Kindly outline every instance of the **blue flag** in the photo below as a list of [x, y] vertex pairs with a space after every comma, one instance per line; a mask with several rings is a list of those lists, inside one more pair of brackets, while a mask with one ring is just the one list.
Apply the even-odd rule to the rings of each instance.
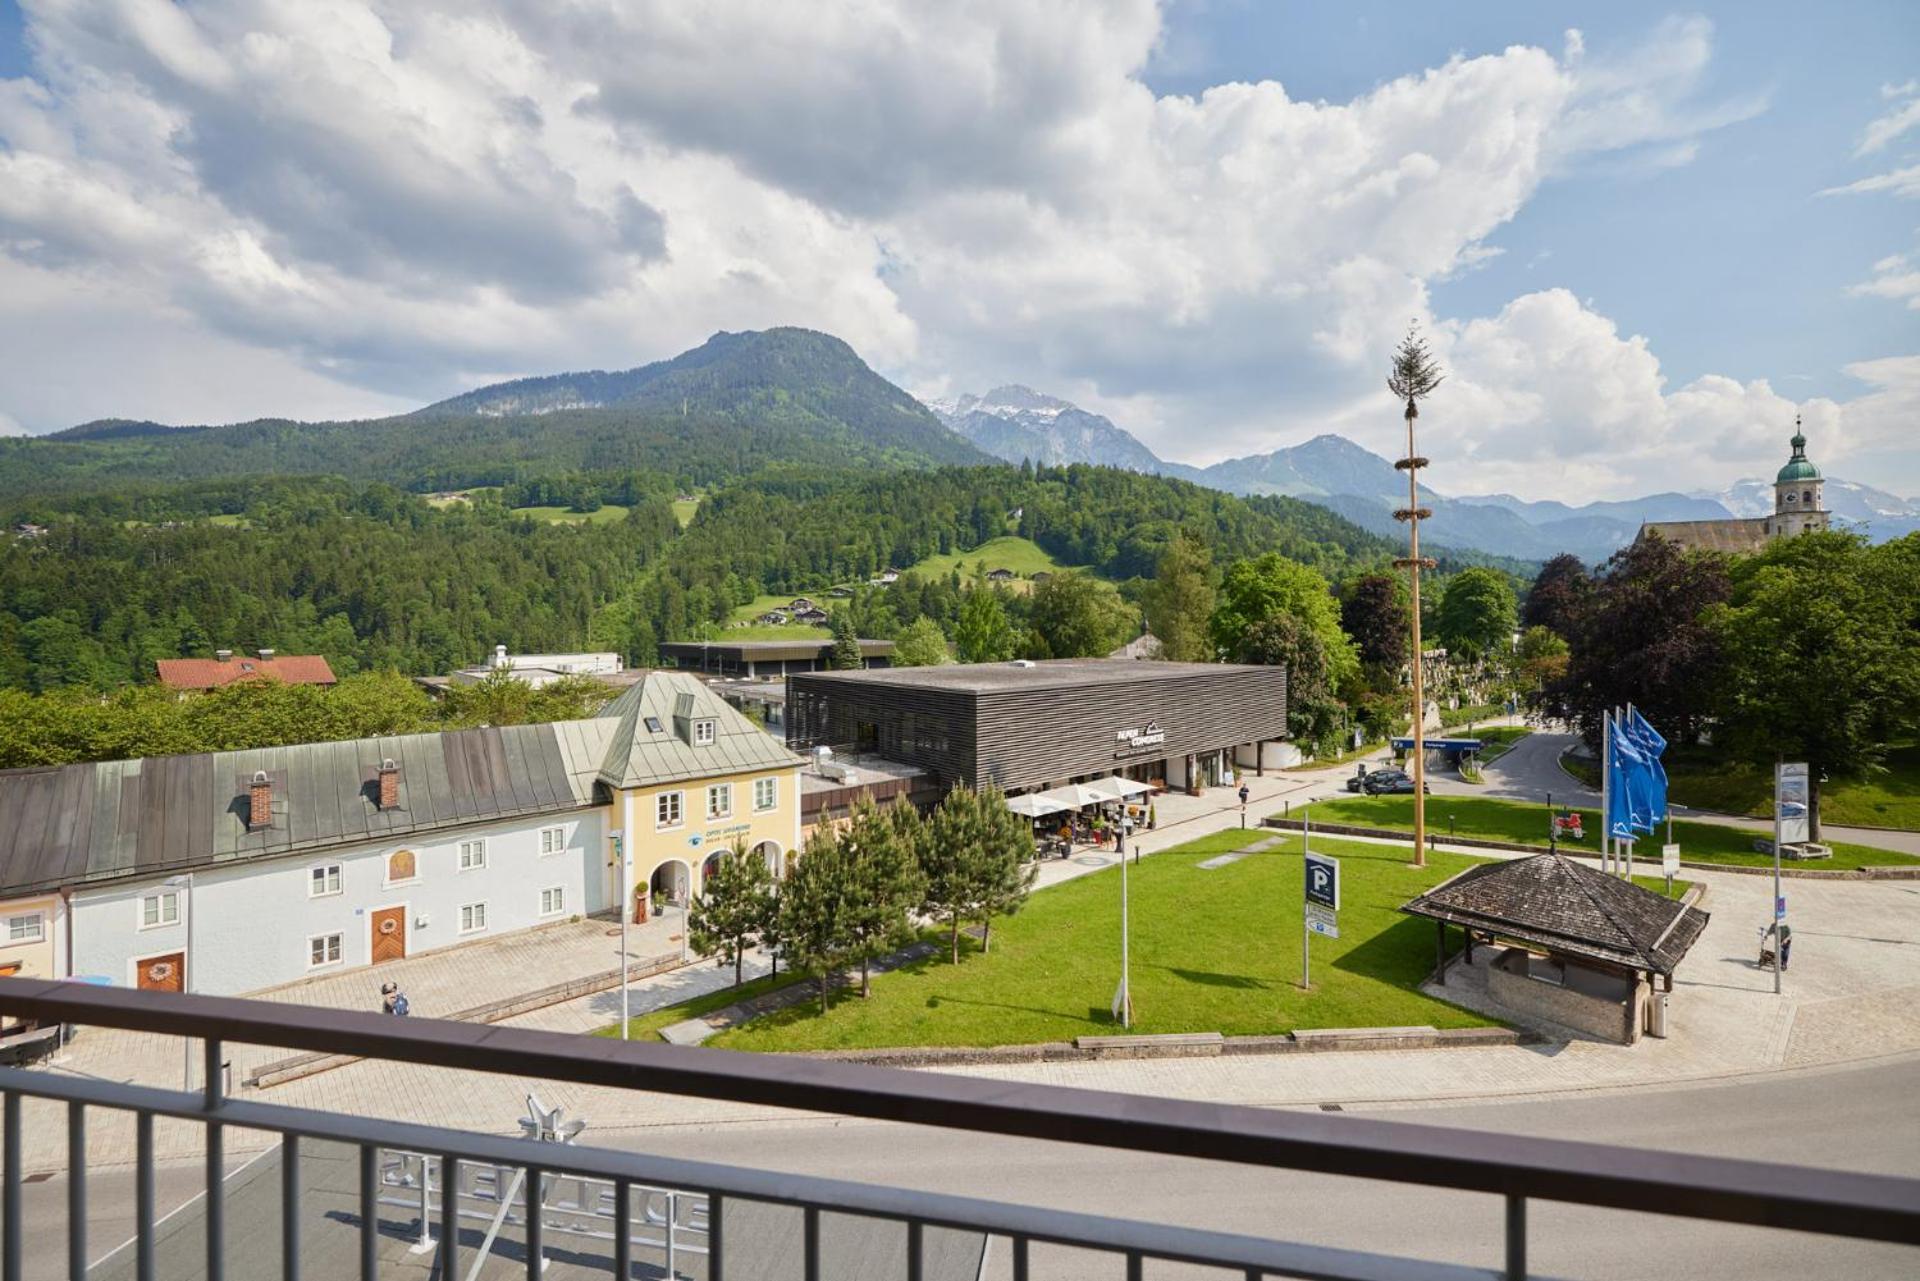
[[1647, 803], [1648, 824], [1658, 823], [1667, 817], [1668, 779], [1660, 758], [1668, 742], [1634, 709], [1629, 712], [1624, 728], [1627, 735], [1635, 741], [1645, 765], [1641, 788]]
[[1609, 756], [1607, 832], [1616, 838], [1635, 839], [1636, 831], [1651, 831], [1647, 793], [1649, 773], [1645, 757], [1638, 745], [1621, 724], [1609, 720], [1608, 729]]

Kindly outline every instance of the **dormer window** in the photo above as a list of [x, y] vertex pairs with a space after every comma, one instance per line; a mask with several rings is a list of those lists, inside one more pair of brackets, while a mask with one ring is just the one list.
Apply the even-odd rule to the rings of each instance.
[[716, 722], [712, 719], [702, 719], [693, 721], [693, 745], [702, 746], [712, 745], [716, 739]]

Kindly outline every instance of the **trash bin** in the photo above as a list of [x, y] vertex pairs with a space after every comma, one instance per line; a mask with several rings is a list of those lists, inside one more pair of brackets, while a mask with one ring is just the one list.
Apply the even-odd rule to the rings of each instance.
[[1647, 1031], [1650, 1036], [1663, 1039], [1667, 1037], [1669, 992], [1652, 992], [1648, 1003], [1647, 1016]]

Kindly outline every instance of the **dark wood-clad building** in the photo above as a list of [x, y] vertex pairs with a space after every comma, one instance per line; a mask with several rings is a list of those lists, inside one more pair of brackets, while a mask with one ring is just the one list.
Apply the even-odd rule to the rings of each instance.
[[[658, 647], [662, 663], [678, 668], [718, 676], [754, 678], [770, 678], [793, 673], [828, 669], [830, 665], [831, 643], [830, 639], [785, 641], [720, 641], [663, 642]], [[869, 667], [888, 667], [896, 644], [887, 640], [859, 639], [863, 663]]]
[[821, 746], [872, 753], [928, 770], [944, 785], [993, 783], [1008, 792], [1048, 786], [1076, 779], [1117, 774], [1178, 788], [1222, 783], [1238, 760], [1256, 765], [1261, 745], [1286, 738], [1286, 671], [1280, 667], [1094, 659], [1059, 660], [796, 674], [788, 676], [787, 739], [801, 751]]

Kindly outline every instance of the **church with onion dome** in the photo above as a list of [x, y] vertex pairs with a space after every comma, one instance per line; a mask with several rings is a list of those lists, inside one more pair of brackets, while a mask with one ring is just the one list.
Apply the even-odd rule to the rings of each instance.
[[1796, 430], [1790, 441], [1792, 454], [1776, 475], [1774, 512], [1763, 517], [1697, 521], [1647, 522], [1640, 527], [1640, 540], [1654, 533], [1687, 549], [1739, 554], [1758, 552], [1771, 540], [1829, 528], [1829, 515], [1823, 502], [1823, 479], [1819, 469], [1808, 457], [1800, 420], [1796, 417]]

